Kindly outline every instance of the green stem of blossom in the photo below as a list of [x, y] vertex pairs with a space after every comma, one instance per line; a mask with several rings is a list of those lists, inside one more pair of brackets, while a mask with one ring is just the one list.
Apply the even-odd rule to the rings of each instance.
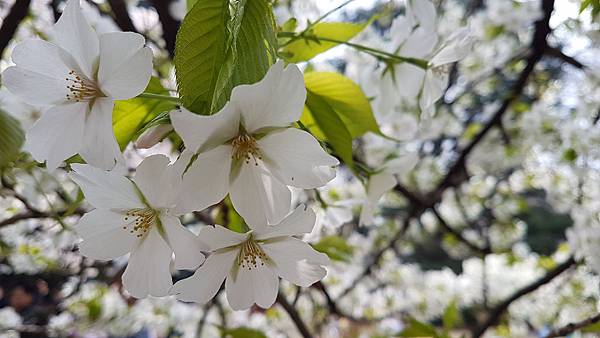
[[175, 103], [180, 104], [181, 102], [179, 98], [177, 97], [166, 95], [157, 94], [151, 93], [142, 93], [136, 97], [141, 98], [143, 98], [159, 100], [175, 102]]
[[425, 60], [416, 58], [400, 56], [370, 47], [346, 41], [330, 38], [317, 36], [306, 33], [280, 32], [277, 37], [297, 39], [300, 38], [318, 43], [323, 42], [328, 42], [342, 44], [371, 55], [377, 58], [399, 63], [408, 63], [423, 69], [428, 69], [428, 62]]

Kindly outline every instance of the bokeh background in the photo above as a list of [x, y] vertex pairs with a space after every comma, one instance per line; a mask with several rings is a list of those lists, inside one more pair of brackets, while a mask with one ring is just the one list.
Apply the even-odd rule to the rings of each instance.
[[[390, 158], [411, 155], [417, 161], [397, 173], [399, 184], [380, 199], [367, 195], [364, 183], [342, 166], [335, 180], [320, 190], [295, 193], [295, 203], [306, 203], [318, 213], [317, 227], [305, 240], [334, 260], [326, 280], [304, 290], [283, 282], [277, 303], [272, 308], [233, 312], [222, 294], [204, 306], [179, 302], [170, 297], [135, 300], [122, 289], [120, 279], [128, 257], [111, 262], [94, 262], [79, 255], [73, 226], [89, 206], [62, 169], [49, 173], [23, 152], [0, 167], [0, 337], [397, 337], [545, 337], [550, 336], [599, 337], [600, 261], [600, 89], [599, 85], [600, 1], [590, 0], [433, 0], [438, 12], [437, 31], [441, 42], [461, 27], [468, 27], [476, 42], [465, 58], [448, 69], [451, 77], [445, 94], [430, 117], [420, 113], [413, 83], [395, 79], [393, 67], [350, 46], [340, 45], [300, 65], [304, 71], [338, 71], [358, 84], [369, 98], [381, 131], [400, 142], [369, 133], [353, 141], [356, 161], [374, 169]], [[83, 0], [85, 17], [100, 32], [123, 30], [142, 33], [155, 54], [155, 74], [166, 88], [176, 88], [172, 59], [177, 29], [192, 0]], [[407, 13], [403, 0], [287, 0], [273, 4], [278, 23], [282, 25], [295, 17], [298, 31], [334, 8], [344, 6], [326, 17], [325, 22], [372, 22], [351, 42], [400, 54], [393, 22]], [[17, 42], [33, 37], [45, 38], [66, 4], [60, 0], [1, 0], [0, 5], [0, 70], [11, 65], [10, 52]], [[1, 87], [0, 109], [15, 119], [1, 118], [0, 125], [18, 122], [27, 130], [44, 108], [27, 105]], [[182, 222], [196, 233], [203, 225], [216, 223], [234, 227], [241, 221], [226, 202], [185, 217]], [[128, 143], [125, 152], [130, 169], [148, 155], [162, 152], [176, 159], [180, 144], [173, 134], [158, 144]], [[371, 202], [376, 216], [369, 224], [359, 225], [359, 212]], [[132, 105], [128, 109], [144, 113], [149, 107]], [[189, 276], [189, 272], [174, 272], [175, 280]], [[116, 114], [114, 124], [127, 123]]]

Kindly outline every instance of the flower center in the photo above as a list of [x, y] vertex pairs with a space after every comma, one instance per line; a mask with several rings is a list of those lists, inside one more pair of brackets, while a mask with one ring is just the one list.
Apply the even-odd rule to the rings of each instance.
[[449, 74], [451, 70], [451, 64], [443, 64], [445, 65], [441, 65], [433, 67], [432, 66], [432, 71], [434, 75], [439, 76], [443, 76]]
[[240, 244], [240, 251], [238, 254], [236, 261], [238, 267], [246, 268], [251, 271], [253, 267], [256, 268], [270, 262], [270, 258], [267, 256], [259, 244], [250, 236], [244, 243]]
[[257, 159], [262, 159], [258, 145], [255, 139], [251, 136], [247, 134], [243, 133], [236, 137], [232, 141], [233, 151], [232, 158], [236, 160], [245, 160], [246, 163], [249, 163], [251, 159], [254, 159], [255, 165], [258, 165]]
[[129, 233], [134, 234], [139, 238], [146, 234], [153, 226], [158, 224], [158, 212], [150, 208], [137, 208], [128, 210], [125, 214], [124, 220], [127, 222], [122, 228], [129, 231]]
[[67, 84], [67, 88], [70, 92], [65, 96], [68, 101], [80, 102], [85, 101], [90, 101], [95, 98], [101, 96], [101, 92], [95, 83], [84, 76], [79, 75], [76, 71], [71, 70], [66, 78]]

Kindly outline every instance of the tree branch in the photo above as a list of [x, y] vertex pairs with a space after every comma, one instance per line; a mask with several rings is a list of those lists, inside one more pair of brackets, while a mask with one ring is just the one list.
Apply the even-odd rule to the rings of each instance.
[[115, 21], [121, 30], [125, 31], [138, 32], [134, 25], [128, 12], [127, 7], [124, 0], [107, 0], [114, 14]]
[[5, 49], [8, 45], [17, 30], [19, 25], [23, 19], [27, 16], [29, 7], [31, 0], [17, 0], [13, 5], [10, 11], [4, 19], [0, 28], [0, 58], [3, 54]]
[[166, 44], [166, 48], [171, 56], [173, 58], [175, 50], [176, 37], [179, 26], [180, 23], [171, 16], [169, 8], [172, 0], [149, 0], [155, 8], [158, 13], [159, 19], [163, 28], [163, 37]]
[[491, 311], [484, 323], [480, 326], [474, 329], [473, 334], [473, 338], [481, 337], [487, 330], [489, 328], [497, 323], [501, 316], [513, 302], [526, 295], [536, 290], [540, 287], [548, 283], [568, 269], [576, 264], [575, 258], [571, 257], [556, 267], [541, 278], [526, 286], [518, 290], [509, 297], [494, 307]]
[[578, 330], [590, 325], [600, 322], [600, 313], [594, 316], [583, 320], [579, 322], [570, 323], [563, 327], [553, 330], [545, 336], [545, 338], [560, 337], [566, 336]]
[[302, 337], [307, 338], [311, 338], [313, 337], [306, 325], [295, 308], [295, 307], [290, 304], [285, 297], [285, 296], [279, 293], [276, 300], [283, 308], [288, 314], [292, 320], [295, 324]]
[[561, 49], [554, 47], [552, 47], [548, 46], [546, 51], [547, 55], [557, 58], [568, 64], [575, 67], [579, 69], [583, 69], [587, 68], [586, 66], [574, 58], [565, 54], [564, 53]]
[[491, 248], [487, 247], [481, 247], [474, 243], [464, 237], [460, 231], [453, 228], [443, 219], [435, 207], [432, 207], [431, 210], [434, 214], [438, 220], [443, 229], [447, 232], [451, 234], [462, 243], [465, 244], [468, 248], [482, 256], [492, 253]]

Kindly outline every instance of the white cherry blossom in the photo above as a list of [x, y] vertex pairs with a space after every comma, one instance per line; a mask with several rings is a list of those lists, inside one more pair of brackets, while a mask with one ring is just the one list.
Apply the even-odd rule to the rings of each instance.
[[433, 112], [435, 102], [441, 98], [447, 86], [451, 64], [460, 60], [467, 56], [471, 49], [473, 38], [468, 28], [459, 29], [441, 43], [437, 32], [437, 14], [434, 6], [429, 0], [407, 1], [407, 12], [405, 16], [401, 16], [395, 19], [390, 30], [392, 37], [394, 50], [401, 56], [418, 58], [428, 60], [427, 70], [405, 62], [395, 66], [393, 78], [401, 91], [402, 97], [411, 100], [419, 96], [419, 106], [422, 112], [429, 115]]
[[163, 155], [154, 155], [145, 159], [138, 167], [135, 177], [131, 180], [114, 172], [106, 171], [87, 165], [76, 164], [72, 165], [74, 172], [69, 175], [82, 189], [88, 202], [97, 208], [82, 217], [74, 230], [84, 239], [79, 246], [80, 253], [88, 257], [100, 260], [112, 260], [131, 252], [129, 263], [123, 275], [123, 283], [127, 291], [137, 298], [142, 298], [148, 295], [165, 296], [172, 285], [170, 270], [170, 264], [173, 253], [175, 253], [175, 268], [180, 269], [194, 269], [205, 259], [201, 251], [202, 245], [192, 233], [180, 224], [179, 219], [171, 213], [180, 184], [181, 168], [169, 164], [169, 158]]
[[225, 279], [225, 289], [230, 306], [235, 310], [249, 309], [254, 303], [263, 308], [269, 308], [275, 302], [279, 287], [279, 277], [305, 288], [325, 277], [328, 272], [322, 266], [330, 264], [328, 256], [318, 252], [302, 240], [292, 237], [312, 232], [316, 217], [314, 212], [305, 206], [300, 206], [277, 225], [251, 224], [254, 229], [244, 234], [231, 231], [221, 226], [207, 226], [201, 230], [199, 237], [209, 246], [212, 253], [192, 277], [177, 282], [170, 293], [176, 295], [181, 300], [204, 304], [214, 297]]
[[359, 225], [369, 225], [373, 223], [373, 216], [379, 201], [383, 195], [395, 187], [399, 183], [395, 175], [401, 175], [410, 171], [417, 165], [419, 158], [418, 153], [409, 153], [392, 160], [391, 160], [384, 165], [382, 169], [370, 177], [366, 189], [366, 195], [359, 219]]
[[294, 64], [284, 69], [283, 62], [277, 62], [268, 72], [264, 79], [255, 84], [238, 86], [233, 90], [230, 102], [219, 112], [212, 116], [195, 115], [184, 109], [171, 112], [171, 119], [174, 129], [182, 138], [188, 150], [198, 155], [183, 177], [185, 183], [182, 189], [180, 211], [201, 210], [220, 201], [229, 193], [235, 209], [251, 224], [276, 223], [289, 213], [291, 198], [290, 186], [306, 189], [321, 187], [335, 177], [335, 171], [332, 167], [338, 164], [338, 160], [326, 153], [312, 134], [289, 126], [300, 118], [306, 97], [306, 91], [302, 74]]
[[152, 51], [144, 45], [144, 37], [137, 33], [125, 32], [106, 33], [98, 36], [83, 16], [78, 0], [70, 0], [53, 30], [53, 42], [36, 39], [27, 40], [17, 45], [12, 54], [12, 59], [16, 66], [10, 67], [2, 73], [3, 84], [13, 93], [27, 103], [34, 105], [46, 105], [50, 107], [27, 133], [26, 149], [40, 162], [46, 161], [47, 167], [52, 170], [58, 167], [62, 161], [78, 153], [89, 163], [104, 169], [111, 169], [120, 157], [120, 151], [112, 130], [112, 112], [114, 100], [128, 99], [140, 94], [145, 88], [152, 73]]

